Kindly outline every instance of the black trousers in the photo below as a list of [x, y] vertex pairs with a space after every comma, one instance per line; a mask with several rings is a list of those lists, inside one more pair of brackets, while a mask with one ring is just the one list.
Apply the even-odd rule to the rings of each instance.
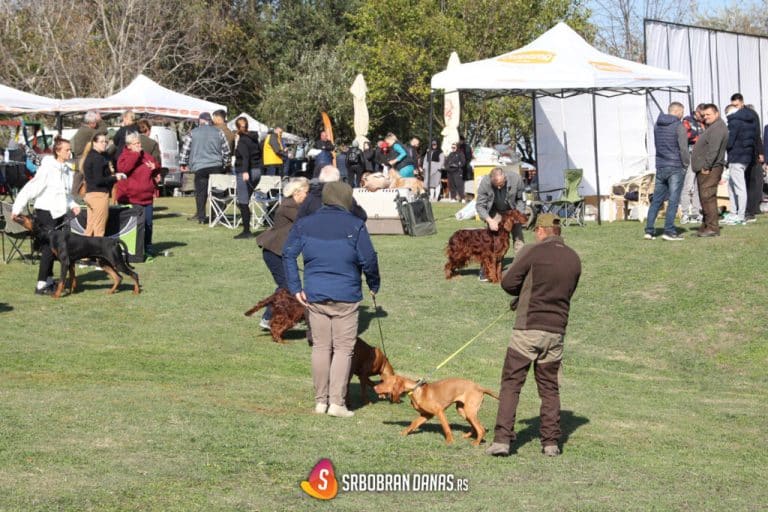
[[[56, 259], [51, 250], [47, 236], [45, 240], [40, 242], [39, 248], [41, 255], [38, 272], [38, 281], [44, 281], [53, 276], [53, 264]], [[52, 230], [64, 220], [63, 216], [56, 219], [52, 218], [51, 214], [48, 210], [37, 209], [35, 212], [36, 224], [42, 233], [47, 233]]]
[[745, 178], [747, 191], [747, 195], [746, 216], [754, 216], [760, 213], [760, 204], [762, 200], [764, 179], [763, 180], [764, 172], [762, 166], [759, 162], [754, 162], [747, 170], [747, 174]]
[[212, 167], [195, 171], [194, 181], [196, 206], [196, 217], [202, 222], [206, 217], [206, 209], [205, 209], [207, 197], [209, 178], [211, 174], [219, 174], [223, 173], [223, 167]]

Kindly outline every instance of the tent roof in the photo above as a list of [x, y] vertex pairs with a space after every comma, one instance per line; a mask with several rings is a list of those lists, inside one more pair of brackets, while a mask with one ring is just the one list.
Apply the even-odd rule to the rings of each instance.
[[[237, 118], [242, 117], [246, 118], [248, 121], [249, 131], [257, 132], [262, 136], [268, 133], [271, 129], [269, 126], [257, 120], [245, 112], [243, 112], [237, 116], [231, 118], [227, 125], [230, 130], [236, 131], [236, 122]], [[299, 136], [284, 131], [282, 137], [284, 141], [290, 144], [298, 144], [306, 140]]]
[[554, 92], [611, 89], [621, 92], [630, 92], [634, 89], [685, 88], [689, 83], [689, 78], [683, 74], [622, 59], [601, 52], [590, 45], [565, 23], [561, 22], [524, 47], [496, 57], [463, 64], [456, 68], [438, 73], [432, 77], [431, 84], [432, 89], [518, 90], [521, 94], [537, 90], [544, 94], [550, 94]]
[[110, 105], [96, 109], [104, 111], [122, 111], [129, 110], [168, 117], [187, 118], [197, 118], [201, 113], [206, 112], [210, 113], [216, 110], [226, 110], [225, 106], [173, 91], [162, 86], [143, 75], [138, 75], [127, 87], [103, 100]]
[[0, 85], [0, 113], [22, 113], [48, 109], [52, 109], [57, 104], [57, 100], [21, 91], [4, 85]]

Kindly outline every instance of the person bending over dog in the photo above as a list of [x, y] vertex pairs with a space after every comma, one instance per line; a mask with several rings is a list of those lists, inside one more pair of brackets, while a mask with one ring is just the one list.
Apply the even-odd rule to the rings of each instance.
[[[325, 183], [322, 194], [323, 207], [311, 215], [298, 219], [292, 228], [283, 249], [283, 260], [289, 291], [306, 307], [313, 340], [311, 362], [315, 396], [315, 413], [349, 418], [355, 414], [346, 407], [347, 386], [358, 327], [358, 310], [362, 295], [361, 271], [365, 274], [367, 283], [372, 294], [378, 293], [380, 282], [377, 257], [364, 221], [350, 213], [353, 205], [352, 190], [349, 185], [339, 182]], [[304, 284], [300, 279], [297, 261], [299, 254], [303, 254], [304, 268]]]
[[[29, 202], [34, 201], [35, 221], [39, 230], [45, 233], [52, 231], [62, 224], [68, 209], [75, 215], [80, 214], [80, 208], [73, 198], [71, 189], [73, 173], [67, 163], [71, 156], [71, 147], [69, 141], [59, 138], [53, 144], [53, 155], [45, 156], [33, 179], [28, 182], [17, 195], [12, 208], [12, 218], [16, 221]], [[53, 269], [54, 257], [47, 237], [43, 237], [39, 244], [41, 255], [38, 272], [38, 277], [35, 294], [48, 295], [54, 293]]]

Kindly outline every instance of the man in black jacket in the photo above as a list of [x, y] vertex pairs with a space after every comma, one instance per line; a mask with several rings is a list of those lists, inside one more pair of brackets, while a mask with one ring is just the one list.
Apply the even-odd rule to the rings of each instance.
[[745, 180], [747, 193], [745, 217], [745, 222], [753, 222], [756, 220], [755, 215], [760, 213], [760, 203], [762, 202], [764, 177], [763, 167], [764, 159], [764, 153], [763, 142], [761, 136], [761, 125], [759, 116], [751, 106], [744, 104], [743, 96], [739, 93], [736, 93], [731, 96], [731, 104], [739, 109], [745, 109], [745, 113], [750, 115], [753, 120], [755, 128], [755, 134], [754, 138], [755, 142], [753, 156], [745, 172]]

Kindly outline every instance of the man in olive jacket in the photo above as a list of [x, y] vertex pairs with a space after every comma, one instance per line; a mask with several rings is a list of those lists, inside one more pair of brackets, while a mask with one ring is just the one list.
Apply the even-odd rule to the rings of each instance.
[[706, 130], [700, 135], [692, 150], [691, 159], [691, 164], [696, 175], [701, 205], [704, 218], [703, 223], [698, 233], [698, 237], [710, 237], [719, 236], [719, 215], [717, 203], [717, 189], [725, 164], [725, 153], [729, 135], [727, 126], [721, 118], [717, 107], [713, 104], [706, 104], [703, 109], [704, 122], [707, 126]]
[[[516, 209], [523, 212], [525, 207], [523, 198], [524, 184], [519, 174], [514, 172], [505, 172], [501, 167], [497, 167], [481, 179], [476, 191], [476, 212], [480, 219], [487, 223], [490, 231], [497, 231], [502, 213], [511, 209]], [[516, 254], [524, 245], [523, 232], [523, 225], [515, 224], [512, 234], [513, 240], [513, 248]]]

